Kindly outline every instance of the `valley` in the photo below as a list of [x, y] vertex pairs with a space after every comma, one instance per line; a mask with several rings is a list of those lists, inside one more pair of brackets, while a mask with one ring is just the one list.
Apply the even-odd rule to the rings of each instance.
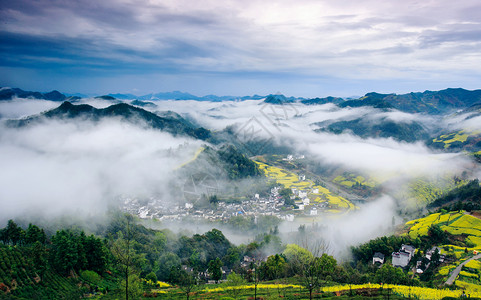
[[[0, 280], [3, 296], [22, 299], [50, 293], [60, 297], [116, 299], [126, 292], [143, 297], [197, 298], [248, 297], [309, 299], [313, 298], [359, 297], [404, 299], [412, 297], [423, 299], [458, 297], [464, 291], [474, 297], [481, 297], [477, 254], [481, 249], [479, 165], [478, 114], [473, 107], [463, 108], [455, 101], [456, 113], [443, 113], [441, 122], [437, 121], [439, 111], [411, 112], [412, 108], [399, 106], [392, 95], [369, 94], [356, 100], [337, 98], [306, 100], [273, 95], [262, 98], [219, 102], [195, 100], [118, 99], [110, 96], [92, 98], [61, 98], [70, 102], [54, 103], [48, 95], [14, 91], [0, 105], [0, 116], [13, 107], [36, 103], [39, 112], [1, 119], [0, 150], [4, 172], [1, 195], [15, 200], [0, 213], [8, 224], [0, 231], [1, 253], [6, 263], [1, 265]], [[29, 190], [17, 189], [19, 179], [35, 191], [33, 202]], [[448, 288], [444, 284], [452, 273], [456, 280]], [[135, 263], [122, 263], [126, 254], [135, 258]], [[414, 251], [402, 262], [405, 247]], [[135, 246], [126, 253], [128, 243]]]

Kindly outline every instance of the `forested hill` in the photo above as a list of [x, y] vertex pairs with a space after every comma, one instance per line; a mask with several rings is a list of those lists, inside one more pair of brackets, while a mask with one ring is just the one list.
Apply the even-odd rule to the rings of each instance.
[[41, 114], [18, 120], [11, 120], [6, 123], [10, 126], [16, 126], [21, 127], [40, 122], [47, 119], [56, 119], [64, 120], [79, 119], [96, 122], [109, 117], [118, 117], [125, 121], [135, 124], [146, 125], [152, 128], [166, 131], [174, 135], [186, 135], [203, 140], [208, 139], [211, 135], [210, 131], [201, 127], [197, 128], [189, 122], [178, 115], [166, 114], [160, 116], [140, 108], [124, 103], [115, 104], [106, 108], [98, 109], [92, 106], [86, 104], [76, 105], [66, 101], [58, 107]]
[[450, 112], [454, 110], [466, 108], [481, 102], [481, 90], [475, 90], [471, 91], [460, 88], [448, 88], [448, 89], [437, 91], [412, 92], [407, 94], [391, 94], [369, 93], [357, 100], [353, 100], [338, 104], [342, 107], [351, 106], [351, 107], [364, 106], [373, 106], [379, 108], [395, 108], [401, 111], [412, 113], [418, 113], [441, 114]]
[[321, 123], [314, 123], [314, 125], [318, 125], [320, 127], [315, 131], [325, 131], [337, 134], [349, 132], [363, 138], [392, 138], [399, 141], [412, 142], [428, 139], [429, 135], [420, 123], [414, 121], [404, 122], [395, 122], [385, 117], [375, 120], [371, 120], [364, 118], [359, 118], [352, 120], [345, 120], [334, 122], [327, 124]]

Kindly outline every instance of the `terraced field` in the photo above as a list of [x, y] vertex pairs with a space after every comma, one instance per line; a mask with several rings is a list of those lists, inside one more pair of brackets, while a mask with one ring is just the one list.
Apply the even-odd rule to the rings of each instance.
[[455, 147], [470, 145], [475, 141], [478, 141], [481, 133], [480, 131], [464, 130], [459, 131], [441, 135], [431, 141], [435, 147], [447, 149]]
[[353, 174], [345, 174], [337, 176], [333, 180], [333, 182], [349, 188], [351, 188], [357, 184], [362, 185], [373, 188], [374, 187], [379, 184], [377, 184], [373, 179], [367, 179], [362, 176]]
[[474, 244], [473, 249], [481, 249], [481, 220], [463, 212], [452, 212], [448, 213], [437, 213], [429, 215], [427, 217], [410, 221], [405, 224], [410, 227], [408, 234], [413, 238], [421, 236], [427, 235], [429, 227], [434, 224], [439, 224], [443, 230], [455, 235], [460, 235], [462, 234], [467, 236], [467, 240]]
[[286, 188], [295, 189], [303, 192], [307, 192], [307, 195], [311, 203], [327, 203], [329, 208], [327, 212], [337, 213], [349, 210], [356, 209], [356, 206], [346, 199], [335, 194], [325, 187], [319, 185], [315, 185], [315, 183], [308, 179], [304, 180], [300, 180], [298, 175], [294, 173], [256, 160], [255, 162], [268, 178], [275, 180]]
[[[481, 250], [481, 220], [462, 211], [461, 212], [439, 213], [431, 214], [426, 217], [408, 222], [406, 225], [410, 227], [408, 233], [412, 238], [427, 235], [429, 227], [434, 224], [439, 224], [441, 229], [452, 234], [466, 236], [466, 241], [471, 242], [473, 247], [468, 248], [449, 245], [444, 246], [442, 252], [446, 254], [452, 254], [456, 257], [457, 261], [449, 265], [442, 267], [437, 273], [443, 276], [447, 276], [463, 261], [469, 257], [466, 253], [466, 249], [469, 253], [475, 250]], [[465, 264], [455, 282], [456, 286], [468, 290], [472, 293], [481, 293], [481, 261], [473, 260]]]

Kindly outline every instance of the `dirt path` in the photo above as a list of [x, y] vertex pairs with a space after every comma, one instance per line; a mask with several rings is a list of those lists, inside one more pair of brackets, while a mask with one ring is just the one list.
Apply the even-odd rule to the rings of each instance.
[[474, 259], [479, 259], [481, 258], [481, 254], [477, 254], [479, 255], [474, 256], [458, 265], [451, 274], [447, 281], [446, 280], [445, 285], [452, 285], [459, 274], [463, 266], [470, 261]]

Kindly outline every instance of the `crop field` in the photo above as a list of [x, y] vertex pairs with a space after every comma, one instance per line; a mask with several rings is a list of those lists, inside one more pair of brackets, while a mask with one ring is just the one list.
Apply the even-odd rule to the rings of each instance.
[[444, 225], [450, 223], [465, 215], [462, 213], [454, 212], [456, 213], [447, 213], [445, 214], [437, 213], [429, 215], [423, 218], [417, 219], [406, 223], [407, 226], [410, 226], [409, 232], [409, 236], [413, 238], [419, 236], [423, 236], [428, 234], [428, 230], [431, 225], [435, 224]]
[[475, 245], [473, 249], [481, 249], [481, 220], [470, 215], [464, 214], [464, 212], [451, 212], [449, 213], [438, 213], [432, 214], [426, 217], [408, 222], [406, 225], [410, 227], [408, 235], [414, 238], [418, 236], [423, 236], [428, 234], [428, 230], [431, 225], [436, 224], [440, 225], [441, 229], [455, 235], [467, 235], [467, 239]]
[[374, 188], [377, 184], [373, 179], [367, 179], [362, 176], [353, 174], [345, 174], [337, 176], [333, 180], [333, 182], [341, 185], [350, 188], [357, 184], [366, 186]]
[[[385, 284], [382, 289], [391, 289], [394, 293], [403, 297], [410, 298], [420, 299], [424, 300], [441, 299], [445, 297], [460, 297], [462, 292], [460, 290], [438, 289], [429, 288], [412, 286], [396, 285]], [[466, 293], [471, 295], [471, 297], [481, 297], [481, 293], [476, 286], [471, 285], [466, 287]], [[378, 289], [382, 287], [378, 284], [364, 284], [362, 285], [351, 285], [351, 289], [376, 288]], [[340, 286], [326, 287], [321, 290], [328, 291], [332, 292], [345, 289], [349, 290], [349, 285]]]
[[478, 131], [471, 131], [461, 130], [461, 131], [449, 133], [449, 134], [442, 135], [437, 138], [433, 139], [434, 144], [435, 143], [443, 143], [445, 149], [448, 149], [451, 145], [452, 144], [457, 142], [462, 144], [466, 142], [469, 137], [472, 136], [478, 135], [481, 133]]
[[413, 198], [417, 202], [424, 204], [428, 204], [432, 202], [441, 196], [442, 196], [445, 191], [451, 189], [455, 187], [454, 181], [451, 177], [445, 179], [445, 178], [438, 180], [440, 182], [436, 182], [428, 181], [423, 179], [419, 179], [411, 182], [408, 186], [409, 192], [409, 197]]
[[[406, 225], [410, 227], [408, 234], [413, 238], [421, 236], [427, 235], [429, 227], [434, 224], [439, 224], [441, 229], [455, 235], [467, 235], [467, 240], [473, 243], [474, 247], [467, 250], [481, 249], [481, 220], [466, 213], [462, 212], [438, 213], [432, 214], [422, 218], [408, 222]], [[456, 281], [456, 285], [461, 288], [469, 290], [471, 295], [481, 293], [481, 282], [479, 279], [479, 271], [481, 268], [481, 262], [474, 260], [467, 263], [464, 267]], [[441, 251], [447, 254], [452, 254], [459, 260], [466, 258], [465, 247], [449, 245], [447, 253], [445, 250]], [[439, 269], [438, 274], [446, 277], [459, 263], [459, 261]]]
[[481, 270], [481, 262], [478, 260], [473, 260], [469, 261], [469, 262], [465, 264], [464, 268], [466, 268], [476, 270]]
[[[445, 297], [451, 297], [456, 298], [461, 296], [462, 290], [438, 289], [412, 286], [396, 285], [384, 284], [386, 285], [374, 284], [355, 284], [353, 285], [342, 285], [326, 286], [314, 291], [314, 297], [319, 298], [322, 294], [322, 298], [332, 299], [336, 299], [341, 295], [347, 295], [350, 290], [355, 294], [359, 294], [363, 291], [367, 291], [385, 297], [389, 294], [391, 299], [402, 299], [413, 298], [423, 300], [441, 299]], [[201, 287], [192, 294], [197, 299], [218, 299], [224, 297], [232, 297], [235, 292], [239, 299], [253, 298], [254, 294], [254, 284], [246, 284], [238, 286], [228, 286], [224, 284], [205, 286]], [[259, 284], [257, 287], [257, 296], [266, 299], [292, 298], [299, 299], [309, 299], [309, 293], [304, 287], [294, 284]], [[162, 297], [167, 297], [171, 299], [180, 299], [185, 296], [179, 289], [173, 288], [158, 291], [159, 294], [163, 294]], [[459, 285], [466, 289], [465, 292], [473, 298], [477, 297], [481, 297], [481, 292], [477, 289], [476, 285], [461, 281]]]
[[257, 164], [260, 170], [262, 170], [267, 177], [274, 180], [286, 188], [296, 189], [300, 191], [307, 192], [309, 200], [314, 203], [318, 203], [327, 202], [329, 207], [328, 212], [336, 213], [357, 208], [351, 202], [344, 198], [334, 194], [328, 189], [319, 185], [315, 185], [310, 179], [303, 180], [299, 180], [299, 176], [294, 173], [259, 161], [255, 161]]

